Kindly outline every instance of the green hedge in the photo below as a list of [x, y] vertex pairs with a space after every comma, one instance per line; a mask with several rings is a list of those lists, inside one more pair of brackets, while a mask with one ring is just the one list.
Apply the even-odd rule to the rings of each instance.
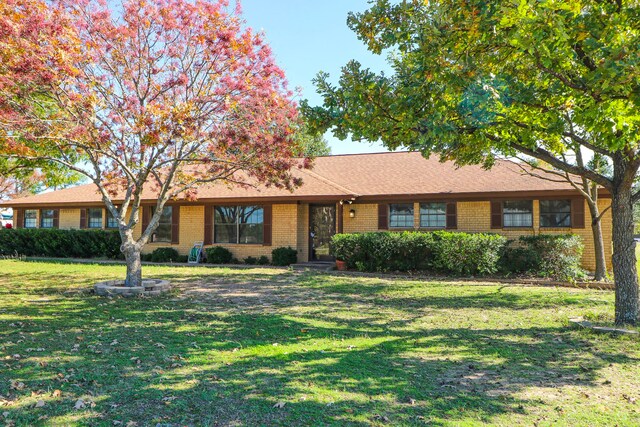
[[550, 235], [524, 236], [516, 240], [507, 241], [505, 237], [496, 234], [482, 233], [476, 234], [444, 231], [426, 232], [374, 232], [358, 234], [339, 234], [334, 236], [331, 243], [331, 252], [338, 259], [347, 262], [347, 268], [368, 272], [415, 271], [427, 271], [458, 275], [493, 274], [499, 272], [507, 274], [524, 274], [542, 277], [551, 277], [563, 280], [574, 280], [585, 276], [581, 266], [583, 243], [578, 235]]
[[376, 232], [357, 234], [338, 234], [333, 237], [331, 245], [332, 254], [338, 259], [346, 262], [348, 268], [371, 272], [406, 271], [435, 271], [453, 274], [490, 274], [498, 271], [501, 256], [507, 241], [503, 236], [492, 234], [475, 234], [441, 231], [434, 232]]
[[98, 258], [121, 259], [124, 258], [120, 251], [121, 239], [117, 231], [97, 230], [71, 230], [49, 229], [0, 229], [0, 255], [12, 255], [16, 254], [28, 256], [54, 257], [61, 258]]
[[206, 262], [214, 264], [225, 264], [232, 263], [233, 259], [232, 252], [226, 248], [219, 246], [216, 246], [205, 249], [206, 257]]
[[510, 241], [503, 255], [503, 268], [506, 272], [517, 273], [524, 273], [542, 277], [551, 277], [563, 280], [573, 280], [582, 278], [586, 275], [581, 267], [581, 262], [584, 246], [580, 237], [572, 234], [564, 234], [562, 235], [550, 235], [522, 236], [518, 240]]
[[154, 250], [151, 254], [150, 261], [153, 262], [165, 263], [168, 262], [179, 262], [180, 255], [176, 249], [169, 247], [161, 247], [163, 248], [158, 248]]
[[297, 250], [290, 247], [280, 247], [272, 250], [272, 264], [276, 266], [286, 266], [297, 263]]

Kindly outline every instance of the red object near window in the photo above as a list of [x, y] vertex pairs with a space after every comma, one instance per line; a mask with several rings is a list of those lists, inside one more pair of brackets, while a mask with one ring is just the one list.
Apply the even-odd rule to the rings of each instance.
[[12, 224], [8, 223], [5, 225], [6, 230], [7, 229], [12, 229]]

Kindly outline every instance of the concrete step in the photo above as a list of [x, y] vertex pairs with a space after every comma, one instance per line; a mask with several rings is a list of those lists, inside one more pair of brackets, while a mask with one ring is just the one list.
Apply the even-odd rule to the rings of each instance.
[[308, 270], [325, 271], [331, 271], [335, 269], [337, 263], [333, 262], [316, 261], [314, 262], [309, 262], [293, 264], [291, 266], [294, 271], [304, 271]]

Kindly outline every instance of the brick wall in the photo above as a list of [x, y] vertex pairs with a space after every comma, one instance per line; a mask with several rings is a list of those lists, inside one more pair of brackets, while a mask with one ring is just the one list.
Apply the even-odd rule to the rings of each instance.
[[[595, 256], [589, 209], [587, 203], [584, 204], [585, 212], [585, 228], [580, 229], [576, 228], [569, 229], [563, 228], [540, 228], [539, 221], [539, 200], [533, 200], [533, 213], [534, 223], [531, 229], [491, 229], [491, 210], [489, 201], [457, 202], [457, 231], [472, 232], [492, 232], [500, 234], [510, 239], [515, 239], [524, 235], [551, 234], [561, 234], [572, 233], [580, 236], [585, 246], [582, 263], [584, 268], [591, 270], [595, 269]], [[344, 233], [378, 231], [378, 204], [354, 204], [344, 209]], [[603, 216], [601, 221], [607, 267], [611, 271], [612, 237], [612, 226], [610, 209]], [[414, 204], [414, 226], [419, 227], [419, 203]], [[610, 199], [599, 199], [599, 209], [602, 211], [610, 205]], [[355, 218], [349, 218], [349, 209], [354, 209], [356, 213]]]
[[[235, 257], [241, 260], [249, 256], [258, 257], [264, 255], [271, 257], [271, 251], [275, 248], [283, 246], [290, 246], [297, 249], [297, 236], [296, 232], [298, 219], [297, 211], [298, 205], [294, 204], [275, 204], [272, 209], [272, 246], [265, 246], [258, 244], [214, 244], [210, 246], [223, 246], [231, 251]], [[204, 206], [180, 206], [180, 212], [179, 243], [175, 244], [163, 243], [148, 243], [144, 249], [144, 253], [149, 253], [159, 247], [174, 247], [180, 254], [187, 255], [195, 242], [204, 240]], [[137, 239], [142, 232], [138, 229], [134, 235]]]
[[[235, 257], [241, 260], [249, 256], [258, 257], [262, 255], [271, 256], [272, 249], [283, 246], [290, 246], [297, 249], [299, 262], [308, 260], [308, 234], [309, 204], [273, 204], [272, 246], [232, 244], [220, 244], [231, 250]], [[594, 269], [594, 248], [588, 206], [585, 202], [585, 229], [547, 229], [539, 227], [539, 203], [534, 199], [534, 226], [530, 229], [490, 229], [490, 201], [457, 202], [457, 230], [468, 232], [495, 232], [503, 235], [510, 239], [515, 239], [522, 235], [574, 233], [582, 237], [585, 247], [583, 259], [583, 266], [588, 269]], [[183, 256], [188, 253], [194, 242], [204, 240], [204, 206], [180, 206], [180, 235], [178, 244], [148, 243], [143, 252], [148, 253], [159, 247], [174, 246]], [[343, 232], [348, 233], [374, 231], [378, 231], [378, 205], [373, 203], [363, 204], [357, 204], [345, 205], [343, 212]], [[80, 209], [60, 209], [60, 229], [77, 229], [80, 225]], [[602, 217], [602, 227], [608, 268], [611, 269], [612, 237], [610, 209]], [[601, 211], [609, 207], [610, 199], [601, 199], [598, 204]], [[419, 226], [419, 202], [414, 205], [415, 226]], [[349, 213], [351, 209], [355, 210], [355, 218], [350, 218]], [[133, 235], [138, 238], [140, 234], [140, 226]], [[107, 221], [105, 212], [102, 221]]]
[[[349, 233], [373, 231], [378, 231], [378, 204], [353, 204], [351, 205], [345, 205], [343, 215], [343, 233]], [[355, 212], [355, 217], [353, 218], [349, 217], [349, 212], [352, 208]]]

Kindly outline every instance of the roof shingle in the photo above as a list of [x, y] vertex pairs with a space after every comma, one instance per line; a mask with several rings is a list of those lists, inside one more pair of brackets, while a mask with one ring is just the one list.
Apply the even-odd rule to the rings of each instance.
[[[208, 185], [198, 190], [198, 200], [219, 201], [244, 199], [271, 200], [292, 200], [318, 199], [337, 200], [351, 198], [363, 198], [417, 196], [451, 196], [457, 194], [469, 195], [487, 193], [542, 192], [575, 191], [568, 183], [547, 181], [527, 175], [521, 171], [520, 167], [509, 161], [498, 161], [492, 169], [486, 170], [479, 166], [456, 167], [452, 161], [440, 162], [436, 155], [426, 160], [420, 153], [410, 152], [383, 153], [328, 156], [315, 159], [313, 170], [293, 170], [294, 176], [303, 178], [303, 185], [292, 193], [287, 190], [259, 185], [247, 189], [220, 183]], [[101, 197], [93, 183], [8, 201], [2, 204], [9, 206], [48, 205], [71, 205], [101, 203]], [[150, 201], [155, 200], [154, 191], [145, 187], [142, 200]]]

